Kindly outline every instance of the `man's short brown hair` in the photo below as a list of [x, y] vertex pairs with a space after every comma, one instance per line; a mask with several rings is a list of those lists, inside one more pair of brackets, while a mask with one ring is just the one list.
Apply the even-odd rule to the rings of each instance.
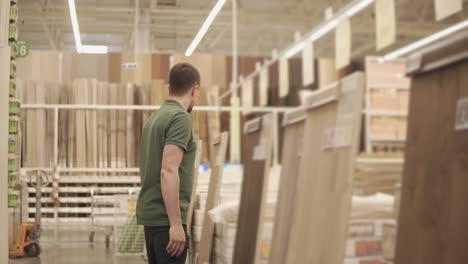
[[200, 85], [200, 75], [197, 69], [192, 65], [188, 63], [177, 63], [171, 68], [169, 76], [169, 94], [178, 96], [183, 95], [188, 91], [195, 85]]

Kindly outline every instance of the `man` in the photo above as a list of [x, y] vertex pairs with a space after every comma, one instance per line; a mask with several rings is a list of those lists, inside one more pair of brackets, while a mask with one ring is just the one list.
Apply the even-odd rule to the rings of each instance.
[[141, 189], [138, 199], [136, 211], [137, 222], [144, 226], [147, 253], [149, 264], [185, 263], [189, 244], [186, 226], [186, 215], [190, 202], [193, 180], [194, 163], [196, 150], [196, 145], [192, 131], [192, 122], [190, 114], [194, 105], [195, 98], [199, 95], [200, 76], [197, 69], [188, 63], [179, 63], [171, 68], [169, 79], [169, 96], [160, 109], [149, 118], [143, 129], [141, 143], [141, 162], [140, 166], [141, 182]]

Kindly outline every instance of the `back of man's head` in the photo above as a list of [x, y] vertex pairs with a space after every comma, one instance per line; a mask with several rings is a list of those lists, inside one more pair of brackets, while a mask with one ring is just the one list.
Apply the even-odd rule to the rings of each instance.
[[200, 84], [200, 75], [198, 71], [195, 67], [188, 63], [178, 63], [172, 67], [170, 71], [169, 78], [169, 94], [175, 96], [181, 96], [185, 94], [193, 87]]

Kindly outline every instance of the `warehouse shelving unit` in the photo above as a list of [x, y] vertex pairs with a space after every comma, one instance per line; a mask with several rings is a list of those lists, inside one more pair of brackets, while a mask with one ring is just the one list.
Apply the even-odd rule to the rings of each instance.
[[406, 66], [404, 60], [395, 60], [382, 62], [377, 58], [369, 56], [366, 60], [366, 81], [365, 104], [365, 141], [366, 153], [369, 154], [380, 152], [403, 153], [406, 137], [406, 123], [408, 110], [409, 88], [409, 79], [405, 77], [405, 72]]
[[[1, 14], [0, 27], [0, 121], [0, 138], [5, 139], [9, 138], [9, 122], [7, 122], [9, 114], [9, 81], [10, 48], [8, 45], [8, 33], [9, 22], [8, 15], [10, 3], [9, 1], [0, 1], [0, 10]], [[8, 141], [3, 139], [0, 143], [0, 179], [3, 181], [0, 185], [0, 241], [9, 241], [9, 233], [8, 200], [8, 186], [7, 182], [8, 176]], [[0, 243], [0, 263], [8, 262], [8, 243]]]

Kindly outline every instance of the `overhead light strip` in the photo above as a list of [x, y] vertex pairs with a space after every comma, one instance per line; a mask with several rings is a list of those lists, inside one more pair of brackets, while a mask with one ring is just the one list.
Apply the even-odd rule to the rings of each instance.
[[193, 40], [187, 49], [185, 53], [185, 56], [191, 56], [194, 51], [206, 33], [212, 23], [214, 19], [222, 8], [226, 1], [227, 0], [218, 0], [218, 1], [211, 11], [210, 13], [204, 22], [202, 26]]
[[82, 45], [79, 27], [77, 16], [75, 1], [73, 0], [68, 0], [68, 3], [70, 15], [73, 31], [75, 41], [76, 49], [78, 53], [84, 53], [103, 54], [108, 53], [108, 48], [107, 46], [99, 45]]
[[468, 20], [464, 20], [464, 21], [449, 27], [443, 30], [433, 34], [427, 37], [422, 39], [402, 48], [385, 55], [382, 59], [384, 60], [391, 60], [406, 55], [423, 47], [429, 44], [441, 39], [468, 27]]

